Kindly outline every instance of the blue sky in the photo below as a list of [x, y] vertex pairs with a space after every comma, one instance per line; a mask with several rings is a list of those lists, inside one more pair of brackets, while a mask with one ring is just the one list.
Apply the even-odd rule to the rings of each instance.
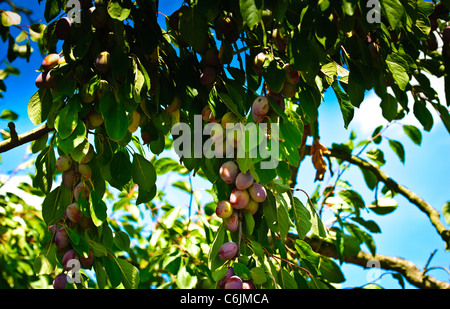
[[[430, 133], [422, 130], [423, 138], [422, 147], [413, 144], [404, 134], [400, 125], [392, 126], [384, 135], [403, 143], [406, 154], [406, 161], [403, 165], [389, 147], [386, 139], [378, 146], [384, 151], [387, 163], [382, 169], [396, 181], [411, 189], [440, 212], [444, 203], [450, 200], [450, 160], [448, 160], [450, 151], [450, 136], [439, 119], [435, 116], [435, 124]], [[383, 233], [373, 235], [377, 246], [377, 253], [389, 256], [398, 256], [412, 261], [422, 270], [432, 251], [438, 250], [430, 265], [450, 268], [450, 253], [446, 252], [442, 242], [426, 216], [404, 198], [396, 197], [399, 206], [395, 212], [387, 216], [379, 216], [369, 212], [363, 213], [364, 219], [377, 221]], [[319, 111], [319, 116], [321, 143], [326, 146], [347, 141], [351, 130], [355, 130], [358, 140], [368, 138], [376, 127], [382, 122], [379, 99], [369, 92], [348, 129], [344, 129], [341, 113], [333, 93], [327, 93]], [[34, 52], [29, 64], [20, 58], [12, 64], [20, 69], [22, 75], [8, 77], [5, 82], [8, 88], [4, 98], [0, 100], [0, 110], [10, 109], [19, 114], [19, 118], [15, 123], [19, 134], [30, 130], [35, 127], [28, 119], [26, 108], [29, 99], [36, 90], [35, 84], [36, 72], [43, 58], [38, 52]], [[353, 167], [344, 174], [343, 179], [348, 180], [363, 197], [367, 204], [374, 200], [373, 192], [367, 189], [359, 169]], [[0, 174], [8, 174], [21, 162], [27, 147], [24, 145], [1, 155]], [[317, 185], [314, 181], [315, 172], [310, 159], [306, 158], [300, 168], [298, 186], [311, 194]], [[343, 270], [347, 280], [342, 286], [346, 287], [359, 286], [368, 282], [367, 275], [361, 267], [344, 264]], [[15, 3], [29, 7], [31, 2], [35, 20], [43, 22], [43, 3], [39, 8], [37, 0], [16, 0]], [[160, 1], [160, 12], [168, 15], [180, 6], [182, 1]], [[387, 288], [399, 288], [397, 282], [390, 276], [385, 276], [378, 283]], [[177, 199], [173, 201], [186, 206], [189, 202], [189, 196], [175, 191]], [[441, 280], [448, 280], [449, 275], [442, 270], [435, 270], [429, 273]], [[431, 81], [439, 93], [443, 93], [443, 81], [438, 79]], [[201, 180], [194, 180], [194, 190], [209, 185]], [[422, 127], [411, 116], [401, 123], [413, 124]], [[7, 121], [0, 120], [0, 128], [7, 128]], [[305, 196], [297, 191], [296, 196], [305, 202]], [[160, 24], [165, 25], [163, 15], [159, 15]], [[4, 55], [6, 48], [3, 44], [0, 60]], [[323, 183], [328, 181], [328, 172]], [[5, 8], [4, 2], [0, 8]], [[1, 64], [0, 69], [6, 65]]]

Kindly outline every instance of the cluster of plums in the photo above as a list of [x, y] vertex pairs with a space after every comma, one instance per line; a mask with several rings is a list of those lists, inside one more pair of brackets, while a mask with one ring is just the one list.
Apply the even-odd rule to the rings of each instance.
[[62, 173], [62, 184], [72, 190], [73, 202], [67, 206], [62, 218], [55, 224], [48, 227], [52, 233], [52, 239], [57, 249], [57, 255], [60, 260], [63, 270], [63, 272], [56, 276], [53, 282], [54, 289], [64, 289], [67, 283], [67, 276], [66, 272], [70, 271], [75, 265], [74, 260], [78, 261], [80, 266], [84, 268], [89, 268], [93, 265], [94, 256], [91, 248], [87, 257], [80, 255], [72, 248], [70, 238], [67, 232], [67, 228], [74, 228], [77, 224], [87, 231], [90, 227], [93, 221], [83, 214], [78, 203], [80, 196], [83, 196], [87, 203], [89, 201], [90, 191], [85, 182], [91, 180], [91, 169], [87, 163], [91, 160], [94, 154], [92, 147], [89, 152], [79, 163], [74, 161], [69, 155], [63, 155], [58, 158], [56, 162], [56, 169]]
[[[237, 232], [239, 228], [239, 223], [242, 219], [240, 215], [241, 211], [249, 211], [253, 216], [258, 210], [259, 204], [265, 201], [267, 194], [266, 190], [262, 185], [255, 181], [249, 170], [245, 173], [241, 172], [235, 161], [228, 161], [222, 164], [219, 173], [223, 181], [229, 185], [235, 186], [230, 195], [228, 200], [223, 200], [218, 203], [215, 210], [216, 215], [224, 221], [226, 229], [232, 233]], [[231, 241], [222, 244], [218, 251], [218, 255], [221, 260], [226, 261], [234, 259], [240, 250], [235, 242]], [[230, 275], [230, 269], [225, 278], [221, 280], [220, 287], [228, 289], [239, 289], [243, 288], [243, 282], [238, 276]]]
[[[106, 2], [103, 0], [95, 0], [95, 7], [92, 0], [81, 0], [81, 16], [83, 25], [90, 23], [92, 28], [97, 35], [96, 39], [94, 39], [89, 50], [83, 59], [67, 59], [62, 54], [52, 53], [47, 55], [44, 59], [41, 65], [41, 72], [37, 77], [35, 83], [39, 89], [46, 88], [51, 89], [53, 93], [57, 93], [59, 81], [63, 78], [76, 81], [79, 95], [83, 104], [92, 105], [92, 107], [85, 119], [86, 126], [90, 129], [94, 129], [103, 124], [104, 120], [102, 116], [96, 110], [94, 106], [110, 88], [109, 80], [111, 69], [111, 56], [110, 52], [116, 47], [117, 41], [112, 20], [107, 11]], [[54, 33], [59, 40], [66, 41], [71, 45], [78, 43], [74, 33], [74, 28], [82, 26], [71, 21], [70, 17], [64, 16], [57, 21], [55, 26]], [[96, 74], [100, 80], [93, 86], [89, 83]], [[70, 70], [57, 70], [66, 65], [70, 65]], [[82, 31], [82, 29], [77, 29], [77, 31]]]

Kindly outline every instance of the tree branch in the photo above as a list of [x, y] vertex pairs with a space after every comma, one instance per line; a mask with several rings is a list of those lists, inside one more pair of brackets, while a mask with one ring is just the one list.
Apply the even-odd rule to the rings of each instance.
[[[11, 133], [11, 138], [4, 141], [0, 142], [0, 154], [27, 143], [38, 139], [49, 132], [53, 131], [53, 129], [48, 128], [46, 123], [28, 132], [18, 135], [15, 131]], [[10, 128], [15, 128], [11, 124]]]
[[395, 181], [385, 173], [377, 166], [365, 160], [341, 150], [331, 149], [330, 157], [332, 157], [344, 160], [359, 167], [370, 171], [377, 176], [378, 180], [384, 183], [389, 189], [402, 195], [403, 196], [416, 206], [429, 217], [430, 221], [446, 244], [448, 249], [450, 246], [450, 231], [444, 226], [440, 220], [440, 213], [429, 204], [413, 192]]
[[[381, 268], [386, 270], [395, 271], [403, 275], [408, 282], [414, 286], [423, 289], [450, 289], [450, 283], [438, 280], [435, 278], [427, 275], [416, 266], [413, 262], [397, 257], [391, 257], [377, 254], [374, 256], [368, 253], [360, 251], [354, 256], [344, 256], [343, 259], [345, 262], [361, 266], [365, 268], [370, 268], [373, 264], [368, 262], [375, 260], [378, 261]], [[338, 255], [336, 247], [331, 243], [315, 238], [307, 237], [303, 240], [308, 243], [315, 252], [328, 257], [337, 259]], [[289, 235], [293, 238], [296, 238], [296, 235]]]

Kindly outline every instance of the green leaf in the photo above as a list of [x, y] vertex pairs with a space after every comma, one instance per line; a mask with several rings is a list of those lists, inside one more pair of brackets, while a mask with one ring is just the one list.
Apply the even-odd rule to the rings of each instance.
[[258, 6], [258, 2], [261, 6], [262, 2], [263, 1], [251, 0], [239, 0], [239, 4], [241, 12], [241, 14], [245, 22], [250, 29], [251, 31], [257, 25], [261, 22], [262, 14], [262, 8]]
[[125, 20], [130, 15], [131, 11], [131, 9], [122, 7], [120, 3], [118, 2], [109, 2], [108, 5], [108, 12], [111, 17], [112, 18], [121, 21]]
[[246, 280], [250, 279], [251, 275], [250, 270], [244, 264], [240, 263], [234, 263], [233, 266], [235, 274], [241, 278], [242, 280]]
[[374, 148], [376, 149], [372, 149], [366, 152], [366, 155], [373, 161], [380, 166], [383, 166], [386, 162], [384, 158], [384, 154], [380, 149]]
[[255, 221], [252, 214], [248, 211], [244, 210], [243, 212], [244, 218], [245, 227], [246, 231], [249, 235], [253, 234], [253, 232], [255, 225]]
[[402, 163], [405, 163], [405, 151], [403, 145], [399, 142], [395, 140], [389, 139], [389, 145], [391, 148], [397, 155]]
[[382, 110], [382, 114], [384, 118], [390, 122], [395, 119], [397, 115], [398, 109], [397, 111], [398, 103], [395, 97], [390, 94], [386, 94], [382, 100], [380, 104], [380, 106]]
[[264, 268], [262, 267], [255, 267], [251, 269], [250, 268], [250, 272], [251, 278], [254, 284], [264, 284], [267, 280], [267, 279]]
[[161, 175], [165, 174], [169, 172], [173, 172], [178, 173], [182, 175], [187, 175], [189, 172], [184, 166], [180, 164], [176, 161], [171, 158], [165, 157], [161, 158], [159, 158], [154, 164], [155, 171], [157, 175]]
[[399, 87], [402, 91], [405, 91], [407, 84], [408, 86], [409, 80], [408, 70], [409, 68], [408, 63], [401, 57], [395, 54], [389, 54], [386, 60], [387, 67], [388, 65], [389, 70], [392, 74], [393, 78]]
[[344, 92], [343, 92], [339, 86], [338, 81], [334, 81], [332, 85], [332, 87], [335, 93], [340, 107], [344, 122], [344, 126], [346, 130], [347, 129], [354, 116], [354, 106], [351, 104], [349, 96]]
[[321, 257], [320, 267], [319, 269], [322, 276], [330, 282], [335, 283], [341, 283], [345, 281], [346, 280], [340, 268], [332, 259], [325, 257]]
[[156, 172], [154, 167], [152, 163], [138, 153], [133, 154], [132, 171], [132, 176], [134, 183], [138, 184], [139, 188], [145, 191], [150, 191], [155, 184], [156, 180]]
[[83, 138], [85, 139], [76, 147], [70, 152], [70, 155], [74, 161], [80, 163], [83, 158], [87, 155], [91, 146], [88, 139], [87, 138]]
[[53, 273], [55, 269], [57, 264], [56, 257], [56, 248], [55, 243], [49, 242], [42, 250], [38, 256], [35, 259], [33, 263], [33, 269], [36, 275], [49, 275]]
[[[269, 86], [277, 93], [281, 92], [281, 91], [283, 87], [286, 75], [285, 71], [278, 64], [276, 60], [266, 60], [266, 62], [263, 67], [263, 76], [268, 85]], [[268, 64], [266, 63], [269, 62]]]
[[35, 162], [36, 174], [33, 180], [33, 186], [41, 189], [45, 193], [49, 193], [52, 187], [53, 179], [53, 172], [54, 174], [56, 160], [54, 150], [52, 147], [45, 147], [40, 153], [37, 157]]
[[367, 186], [370, 190], [374, 190], [378, 182], [378, 178], [377, 177], [373, 172], [363, 168], [359, 167], [362, 173]]
[[405, 287], [405, 283], [402, 275], [398, 273], [392, 273], [392, 277], [398, 281], [400, 286], [401, 286], [403, 290]]
[[415, 101], [414, 104], [413, 108], [413, 112], [415, 116], [419, 121], [422, 125], [425, 131], [430, 131], [433, 126], [434, 122], [433, 117], [426, 105], [426, 102], [420, 101]]
[[85, 141], [87, 129], [84, 123], [81, 119], [78, 118], [78, 123], [75, 129], [68, 137], [64, 139], [58, 134], [56, 140], [56, 144], [65, 154], [69, 154], [70, 153], [78, 146]]
[[356, 222], [363, 226], [372, 233], [381, 233], [381, 229], [380, 228], [375, 221], [371, 220], [366, 221], [361, 217], [352, 217], [351, 219]]
[[402, 4], [399, 0], [381, 0], [380, 2], [381, 8], [384, 14], [388, 20], [390, 25], [392, 29], [396, 29], [396, 28], [398, 24], [402, 19], [404, 14], [405, 14], [405, 9]]
[[403, 129], [405, 133], [412, 141], [414, 143], [419, 146], [421, 145], [422, 139], [422, 134], [420, 130], [416, 127], [412, 125], [403, 125]]
[[228, 108], [228, 109], [234, 113], [237, 117], [242, 118], [240, 110], [238, 105], [234, 102], [230, 96], [225, 93], [219, 91], [218, 96], [221, 100]]
[[0, 115], [0, 118], [6, 120], [13, 121], [17, 119], [19, 115], [14, 112], [6, 109], [5, 110], [4, 109]]
[[58, 133], [59, 137], [62, 139], [68, 138], [73, 132], [77, 126], [79, 121], [78, 117], [78, 113], [81, 108], [81, 101], [76, 99], [78, 97], [73, 97], [65, 107], [60, 111], [56, 117], [55, 122], [55, 128]]
[[375, 213], [379, 215], [385, 215], [395, 211], [398, 206], [397, 202], [394, 199], [386, 197], [385, 198], [377, 199], [379, 200], [375, 201], [366, 207]]
[[[212, 265], [214, 260], [217, 256], [219, 250], [221, 246], [224, 242], [224, 238], [226, 234], [226, 228], [224, 224], [222, 223], [217, 231], [213, 241], [211, 245], [210, 250], [208, 254], [208, 262], [211, 266]], [[213, 270], [211, 267], [211, 271], [215, 271], [215, 267]]]
[[199, 11], [197, 7], [192, 8], [188, 7], [183, 11], [179, 19], [179, 31], [182, 38], [191, 46], [196, 50], [202, 50], [208, 42], [208, 26], [206, 17]]
[[60, 11], [60, 9], [59, 5], [60, 1], [56, 0], [47, 0], [45, 4], [44, 16], [47, 23], [48, 23], [52, 20], [57, 17]]
[[53, 102], [52, 95], [49, 89], [40, 89], [29, 99], [27, 110], [29, 118], [34, 125], [38, 125], [46, 120]]
[[108, 253], [106, 248], [101, 244], [93, 241], [91, 240], [90, 242], [89, 240], [90, 248], [92, 248], [93, 255], [96, 257], [100, 257], [107, 256]]
[[313, 233], [318, 236], [321, 237], [326, 238], [328, 237], [328, 233], [326, 228], [323, 223], [313, 204], [311, 203], [310, 199], [308, 199], [307, 206], [308, 207], [311, 214], [311, 222], [312, 226], [311, 228]]
[[105, 221], [107, 218], [107, 208], [106, 204], [97, 193], [96, 191], [92, 191], [90, 195], [92, 201], [90, 210], [91, 216], [91, 218], [94, 224], [98, 227], [102, 225]]
[[96, 276], [98, 287], [100, 289], [104, 289], [107, 283], [107, 274], [104, 266], [99, 259], [94, 259], [94, 265], [93, 265]]
[[8, 27], [12, 26], [13, 25], [20, 25], [21, 21], [21, 16], [17, 13], [9, 11], [2, 11], [1, 14], [1, 22], [3, 26]]
[[357, 226], [356, 225], [345, 222], [344, 224], [351, 234], [365, 244], [373, 256], [375, 256], [376, 252], [376, 248], [375, 243], [371, 235], [363, 231]]
[[279, 283], [283, 289], [297, 289], [298, 287], [297, 283], [294, 278], [286, 269], [282, 268], [279, 273]]
[[79, 245], [80, 241], [80, 235], [75, 231], [74, 230], [67, 227], [65, 229], [71, 241], [71, 244], [74, 246]]
[[123, 151], [118, 150], [114, 155], [111, 161], [110, 166], [110, 173], [114, 180], [114, 184], [118, 186], [118, 187], [122, 187], [130, 181], [132, 177], [133, 171], [133, 167], [131, 163], [127, 154]]
[[179, 207], [174, 207], [165, 213], [163, 217], [161, 218], [161, 222], [167, 229], [171, 229], [174, 225], [176, 221], [179, 217], [180, 216], [181, 208]]
[[357, 215], [359, 214], [359, 210], [365, 208], [365, 204], [364, 201], [359, 193], [353, 190], [343, 190], [338, 192], [339, 195], [345, 202], [353, 207]]
[[439, 114], [440, 117], [443, 123], [445, 128], [447, 129], [448, 133], [450, 133], [450, 114], [447, 108], [444, 106], [440, 104], [433, 104], [434, 107]]
[[59, 199], [61, 190], [61, 186], [58, 186], [46, 196], [42, 204], [42, 216], [44, 220], [44, 221], [48, 226], [55, 223], [56, 216], [58, 208], [59, 203]]
[[115, 233], [114, 239], [114, 243], [120, 250], [124, 251], [128, 251], [130, 247], [130, 239], [128, 234], [122, 231], [118, 231], [116, 232]]
[[278, 194], [279, 195], [276, 195], [277, 204], [276, 202], [277, 208], [277, 223], [280, 235], [280, 240], [284, 242], [290, 227], [290, 220], [288, 211], [288, 207], [283, 195]]
[[317, 275], [320, 263], [321, 255], [313, 251], [309, 244], [302, 240], [298, 239], [295, 242], [295, 248], [297, 252], [298, 252], [303, 263], [305, 263], [305, 266], [311, 271], [313, 275]]
[[190, 289], [194, 288], [197, 283], [197, 276], [192, 275], [187, 269], [187, 266], [182, 266], [176, 277], [176, 282], [177, 286], [181, 289]]
[[115, 288], [122, 282], [122, 272], [115, 258], [110, 256], [108, 256], [104, 258], [104, 264], [106, 272], [107, 275], [112, 287]]
[[250, 245], [252, 249], [252, 250], [256, 256], [261, 257], [264, 255], [264, 251], [260, 243], [257, 242], [253, 240], [250, 240]]
[[87, 258], [89, 254], [89, 250], [90, 248], [89, 243], [87, 240], [87, 239], [80, 235], [78, 244], [72, 244], [74, 249], [79, 255], [85, 257], [83, 258]]
[[108, 92], [101, 98], [99, 103], [100, 111], [104, 119], [107, 134], [113, 139], [119, 141], [123, 138], [128, 131], [128, 125], [129, 127], [128, 119], [126, 111], [123, 106], [123, 104], [119, 104], [116, 100], [112, 92]]
[[303, 239], [310, 230], [312, 226], [311, 219], [311, 214], [298, 198], [294, 197], [292, 207], [294, 215], [294, 221], [297, 232], [298, 235], [300, 239]]
[[117, 259], [115, 260], [120, 270], [121, 278], [121, 280], [123, 284], [126, 289], [137, 289], [140, 280], [139, 273], [138, 269], [136, 267], [126, 260], [122, 259]]

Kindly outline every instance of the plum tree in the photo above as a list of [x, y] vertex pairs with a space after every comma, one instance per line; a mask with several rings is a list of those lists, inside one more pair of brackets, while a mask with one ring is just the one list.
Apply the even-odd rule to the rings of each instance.
[[[379, 22], [370, 23], [364, 1], [266, 1], [186, 1], [172, 12], [163, 11], [169, 6], [162, 1], [134, 1], [82, 0], [73, 12], [68, 1], [38, 0], [44, 16], [35, 18], [7, 0], [2, 8], [0, 34], [5, 47], [5, 68], [0, 69], [0, 99], [6, 90], [5, 78], [20, 72], [12, 66], [25, 57], [38, 72], [26, 112], [35, 129], [19, 135], [14, 126], [15, 115], [6, 109], [1, 118], [10, 122], [0, 146], [2, 152], [30, 142], [34, 165], [31, 185], [20, 187], [43, 198], [38, 225], [43, 227], [25, 234], [31, 250], [14, 239], [19, 233], [11, 227], [37, 213], [17, 211], [24, 203], [11, 194], [2, 195], [1, 217], [9, 215], [8, 225], [2, 226], [0, 250], [7, 252], [15, 245], [18, 252], [0, 256], [0, 266], [10, 262], [4, 256], [20, 256], [39, 248], [41, 253], [21, 261], [28, 266], [0, 281], [0, 285], [24, 284], [23, 274], [36, 273], [29, 281], [45, 276], [49, 286], [61, 269], [61, 261], [75, 249], [82, 265], [96, 273], [90, 277], [80, 269], [82, 283], [71, 283], [71, 288], [138, 288], [159, 287], [180, 288], [237, 286], [241, 288], [335, 288], [345, 281], [341, 266], [347, 262], [365, 266], [374, 256], [388, 261], [380, 266], [393, 273], [398, 281], [421, 287], [448, 287], [448, 283], [431, 277], [431, 266], [419, 271], [408, 261], [381, 256], [372, 236], [381, 229], [361, 211], [361, 204], [376, 215], [388, 215], [397, 208], [396, 197], [403, 196], [425, 214], [448, 249], [450, 234], [445, 222], [450, 210], [447, 202], [440, 211], [385, 175], [388, 148], [405, 164], [405, 147], [391, 136], [389, 129], [395, 122], [415, 145], [422, 145], [422, 129], [428, 133], [441, 120], [441, 128], [450, 132], [449, 91], [437, 91], [434, 77], [448, 89], [450, 61], [450, 22], [448, 1], [382, 1]], [[376, 105], [386, 123], [361, 140], [357, 131], [348, 132], [349, 140], [332, 139], [329, 149], [319, 143], [328, 130], [322, 117], [334, 101], [341, 129], [350, 131], [352, 121], [372, 93], [380, 98]], [[211, 123], [223, 129], [244, 126], [250, 130], [266, 128], [260, 137], [252, 136], [245, 146], [241, 132], [218, 130], [208, 136]], [[358, 167], [369, 190], [358, 190], [344, 171]], [[300, 166], [309, 158], [316, 173], [315, 177], [302, 168], [302, 183], [298, 182]], [[210, 138], [215, 142], [215, 152], [201, 153], [200, 143]], [[174, 127], [191, 136], [180, 145]], [[167, 194], [170, 187], [190, 195], [186, 203], [182, 194]], [[235, 252], [219, 248], [232, 240]], [[208, 188], [196, 189], [196, 180], [206, 181]], [[318, 186], [309, 192], [302, 186], [309, 181]], [[326, 225], [320, 220], [326, 215], [332, 218]], [[418, 122], [405, 124], [408, 115]], [[263, 154], [278, 149], [270, 159]], [[334, 203], [342, 198], [349, 207]], [[267, 163], [277, 163], [276, 167], [266, 169]], [[149, 231], [149, 237], [141, 236], [140, 231]], [[33, 57], [36, 51], [46, 58]], [[28, 20], [43, 21], [25, 25]], [[169, 176], [161, 185], [161, 177]]]

